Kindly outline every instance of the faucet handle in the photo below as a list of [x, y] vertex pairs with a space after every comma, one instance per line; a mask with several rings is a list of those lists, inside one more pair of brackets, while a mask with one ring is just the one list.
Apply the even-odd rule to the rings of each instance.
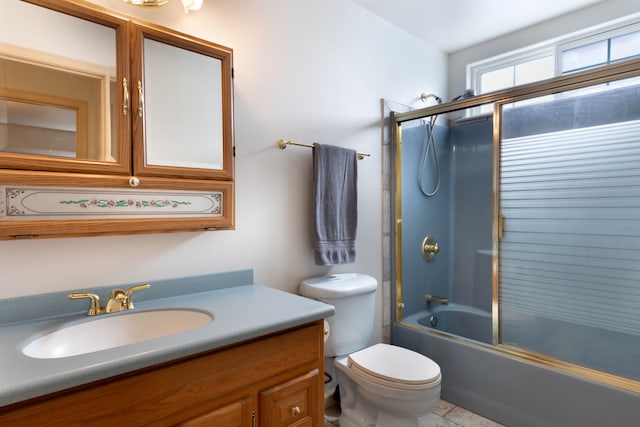
[[433, 236], [427, 236], [423, 241], [421, 250], [423, 258], [427, 261], [432, 261], [435, 256], [440, 254], [440, 248], [436, 240]]
[[125, 304], [125, 309], [133, 309], [134, 307], [133, 301], [131, 297], [132, 293], [137, 291], [149, 289], [150, 288], [150, 284], [146, 283], [148, 284], [145, 284], [135, 285], [127, 289], [125, 292], [126, 299]]
[[90, 306], [86, 313], [88, 316], [92, 316], [100, 314], [104, 312], [104, 308], [101, 303], [98, 295], [92, 293], [82, 292], [76, 292], [68, 294], [68, 298], [72, 299], [76, 299], [89, 298], [90, 300]]

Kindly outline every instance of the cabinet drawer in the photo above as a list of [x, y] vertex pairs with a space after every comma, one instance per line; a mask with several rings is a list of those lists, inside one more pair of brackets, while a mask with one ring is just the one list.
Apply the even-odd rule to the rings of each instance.
[[175, 427], [208, 427], [212, 426], [221, 427], [243, 427], [252, 425], [252, 418], [251, 397], [246, 398], [236, 401], [216, 409], [197, 417], [179, 424]]
[[265, 427], [296, 426], [313, 426], [313, 420], [317, 419], [316, 412], [320, 409], [316, 407], [319, 379], [319, 371], [316, 369], [306, 374], [263, 391], [260, 394], [260, 406], [261, 426]]

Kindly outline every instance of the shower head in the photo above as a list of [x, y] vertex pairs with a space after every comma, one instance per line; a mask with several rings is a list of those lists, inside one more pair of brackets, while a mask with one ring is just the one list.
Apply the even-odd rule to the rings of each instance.
[[469, 98], [475, 96], [475, 91], [472, 89], [466, 89], [463, 93], [451, 99], [451, 101], [455, 101], [457, 100]]
[[434, 94], [430, 94], [422, 93], [420, 97], [421, 101], [426, 103], [429, 98], [433, 98], [437, 104], [441, 104], [442, 103], [442, 99], [436, 95]]

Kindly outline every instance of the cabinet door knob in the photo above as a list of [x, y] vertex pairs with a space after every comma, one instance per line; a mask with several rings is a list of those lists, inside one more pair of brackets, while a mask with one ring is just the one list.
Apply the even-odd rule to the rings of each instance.
[[291, 408], [291, 416], [294, 417], [295, 417], [301, 414], [301, 410], [299, 406], [295, 406]]
[[137, 187], [140, 183], [140, 182], [139, 178], [135, 177], [131, 177], [129, 180], [129, 185], [132, 187]]

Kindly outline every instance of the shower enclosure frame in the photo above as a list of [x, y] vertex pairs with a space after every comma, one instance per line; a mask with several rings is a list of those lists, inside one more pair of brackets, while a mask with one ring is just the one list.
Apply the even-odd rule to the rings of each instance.
[[[632, 379], [582, 366], [521, 348], [502, 343], [500, 331], [500, 320], [499, 245], [502, 223], [499, 210], [500, 206], [499, 172], [502, 111], [504, 105], [528, 99], [634, 77], [640, 76], [640, 58], [630, 60], [568, 75], [498, 91], [402, 113], [392, 112], [390, 116], [391, 146], [391, 186], [392, 190], [391, 217], [391, 315], [393, 323], [412, 328], [452, 340], [460, 340], [466, 344], [501, 353], [529, 362], [636, 393], [640, 393], [640, 382]], [[403, 321], [402, 276], [402, 180], [401, 176], [402, 124], [410, 121], [453, 112], [493, 103], [493, 171], [492, 194], [492, 263], [492, 346], [433, 329], [420, 327]]]

